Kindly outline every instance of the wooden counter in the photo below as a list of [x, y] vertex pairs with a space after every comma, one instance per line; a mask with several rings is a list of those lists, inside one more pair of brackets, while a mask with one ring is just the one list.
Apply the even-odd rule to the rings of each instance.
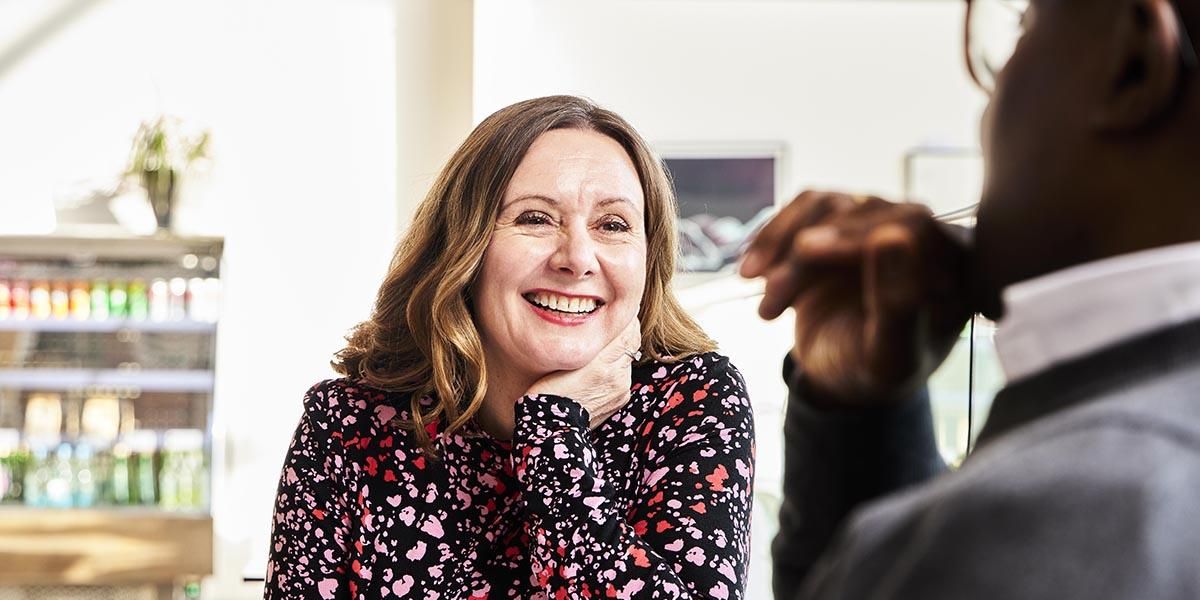
[[145, 509], [115, 509], [73, 510], [14, 508], [0, 508], [0, 585], [106, 585], [172, 582], [181, 578], [206, 576], [212, 573], [213, 557], [212, 518], [206, 514], [176, 513]]

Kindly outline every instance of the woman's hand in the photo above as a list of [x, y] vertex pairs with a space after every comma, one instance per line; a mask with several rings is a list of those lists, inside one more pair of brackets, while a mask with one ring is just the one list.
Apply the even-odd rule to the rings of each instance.
[[641, 338], [640, 320], [635, 317], [625, 329], [604, 348], [586, 366], [570, 371], [556, 371], [542, 378], [529, 388], [525, 395], [552, 395], [569, 398], [577, 402], [588, 411], [590, 418], [589, 428], [594, 429], [628, 402], [630, 395], [632, 362], [638, 357]]

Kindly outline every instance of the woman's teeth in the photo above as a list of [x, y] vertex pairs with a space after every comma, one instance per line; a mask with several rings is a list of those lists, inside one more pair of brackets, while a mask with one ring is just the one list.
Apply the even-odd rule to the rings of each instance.
[[568, 297], [540, 292], [528, 294], [524, 297], [532, 303], [547, 309], [568, 313], [579, 314], [592, 313], [597, 307], [597, 300], [590, 298]]

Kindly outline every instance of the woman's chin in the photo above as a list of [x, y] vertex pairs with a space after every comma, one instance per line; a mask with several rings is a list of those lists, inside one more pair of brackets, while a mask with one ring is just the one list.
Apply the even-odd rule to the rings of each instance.
[[591, 353], [584, 354], [578, 353], [564, 353], [554, 355], [539, 357], [540, 358], [537, 362], [537, 371], [546, 374], [559, 371], [568, 371], [580, 369], [588, 364], [594, 358], [595, 354]]

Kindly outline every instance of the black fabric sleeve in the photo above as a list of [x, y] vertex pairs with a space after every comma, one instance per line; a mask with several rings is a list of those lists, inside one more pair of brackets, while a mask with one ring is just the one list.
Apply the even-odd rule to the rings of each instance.
[[829, 404], [821, 401], [820, 392], [809, 386], [788, 355], [784, 363], [784, 376], [790, 390], [784, 425], [784, 463], [783, 496], [779, 517], [779, 529], [772, 546], [774, 596], [779, 599], [794, 597], [808, 573], [829, 544], [848, 514], [860, 505], [904, 487], [930, 479], [946, 469], [936, 447], [927, 389], [922, 388], [909, 398], [886, 404], [887, 408], [829, 410], [816, 407]]

